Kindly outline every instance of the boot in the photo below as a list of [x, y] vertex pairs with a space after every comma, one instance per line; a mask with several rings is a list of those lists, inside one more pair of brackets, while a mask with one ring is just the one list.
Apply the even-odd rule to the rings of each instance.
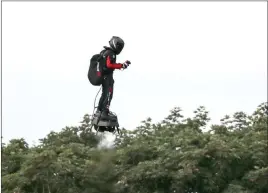
[[111, 112], [107, 110], [105, 110], [101, 113], [101, 111], [97, 110], [97, 112], [95, 114], [96, 117], [99, 117], [101, 115], [100, 120], [117, 120], [117, 116], [115, 115]]
[[101, 111], [99, 109], [95, 112], [94, 116], [96, 117], [99, 117], [101, 115]]

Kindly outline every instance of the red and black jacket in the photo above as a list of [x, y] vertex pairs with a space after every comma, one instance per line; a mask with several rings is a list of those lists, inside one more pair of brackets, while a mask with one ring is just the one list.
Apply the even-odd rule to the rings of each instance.
[[108, 74], [113, 73], [114, 70], [117, 69], [121, 69], [123, 65], [120, 63], [116, 63], [116, 55], [114, 51], [110, 48], [109, 47], [105, 47], [105, 50], [102, 51], [104, 56], [105, 56], [106, 62], [106, 64], [104, 68], [104, 74]]

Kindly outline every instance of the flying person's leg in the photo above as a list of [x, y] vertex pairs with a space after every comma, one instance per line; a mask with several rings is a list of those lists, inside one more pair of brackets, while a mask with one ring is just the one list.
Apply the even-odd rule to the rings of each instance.
[[111, 119], [115, 117], [113, 114], [109, 113], [109, 109], [111, 102], [111, 101], [113, 97], [113, 87], [114, 83], [113, 76], [111, 75], [109, 75], [104, 78], [102, 86], [102, 93], [101, 97], [99, 101], [99, 104], [97, 114], [99, 115], [100, 112], [102, 112], [101, 119]]

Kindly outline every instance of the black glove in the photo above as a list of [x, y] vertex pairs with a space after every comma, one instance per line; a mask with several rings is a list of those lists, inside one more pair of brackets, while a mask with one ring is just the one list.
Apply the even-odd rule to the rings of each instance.
[[126, 61], [122, 64], [122, 68], [125, 69], [131, 64], [131, 62], [127, 60], [128, 61]]

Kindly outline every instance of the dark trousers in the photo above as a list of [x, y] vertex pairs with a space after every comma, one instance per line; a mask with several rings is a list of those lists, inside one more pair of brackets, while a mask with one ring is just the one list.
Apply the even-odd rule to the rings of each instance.
[[113, 87], [114, 83], [113, 74], [108, 74], [110, 75], [105, 75], [102, 85], [102, 93], [101, 97], [99, 101], [98, 108], [99, 111], [109, 112], [109, 109], [113, 95]]

